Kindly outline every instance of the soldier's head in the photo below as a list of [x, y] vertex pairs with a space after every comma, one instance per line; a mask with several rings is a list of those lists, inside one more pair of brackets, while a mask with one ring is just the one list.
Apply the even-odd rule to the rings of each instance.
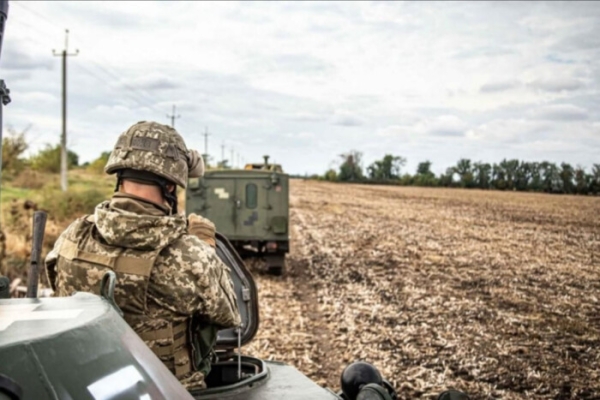
[[171, 206], [173, 212], [177, 212], [176, 185], [185, 188], [189, 177], [201, 177], [204, 172], [204, 164], [201, 156], [195, 151], [188, 150], [183, 139], [175, 129], [159, 123], [142, 121], [135, 124], [120, 135], [105, 167], [105, 171], [109, 174], [117, 174], [116, 192], [124, 181], [134, 182], [138, 184], [155, 186], [159, 189], [163, 199]]

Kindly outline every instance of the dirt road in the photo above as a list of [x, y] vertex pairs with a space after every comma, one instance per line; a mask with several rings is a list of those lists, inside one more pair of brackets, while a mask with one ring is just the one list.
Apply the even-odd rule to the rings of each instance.
[[455, 387], [470, 392], [474, 398], [600, 399], [600, 198], [478, 191], [342, 185], [296, 180], [292, 184], [291, 206], [292, 250], [289, 259], [290, 273], [284, 278], [272, 277], [255, 268], [261, 299], [261, 329], [246, 352], [291, 363], [323, 385], [338, 389], [342, 366], [358, 359], [372, 361], [400, 392], [400, 398], [430, 398], [444, 388]]

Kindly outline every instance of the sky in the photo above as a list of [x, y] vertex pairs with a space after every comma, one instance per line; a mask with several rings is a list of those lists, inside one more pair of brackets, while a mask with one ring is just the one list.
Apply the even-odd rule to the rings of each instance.
[[494, 163], [510, 157], [533, 161], [567, 162], [589, 168], [600, 161], [600, 2], [251, 2], [12, 2], [10, 7], [0, 64], [0, 74], [11, 91], [12, 103], [5, 108], [4, 129], [26, 130], [32, 154], [47, 144], [58, 144], [61, 131], [61, 59], [52, 54], [65, 48], [65, 29], [69, 28], [69, 53], [80, 52], [68, 58], [68, 147], [87, 162], [112, 148], [119, 134], [138, 121], [149, 120], [170, 124], [173, 104], [177, 106], [175, 126], [190, 147], [204, 153], [205, 134], [208, 130], [208, 153], [216, 160], [233, 158], [234, 165], [262, 160], [264, 153], [292, 174], [322, 173], [339, 164], [340, 154], [352, 150], [362, 151], [364, 167], [387, 154], [400, 155], [408, 159], [404, 172], [414, 173], [418, 163], [429, 159], [436, 174], [444, 171], [461, 158]]

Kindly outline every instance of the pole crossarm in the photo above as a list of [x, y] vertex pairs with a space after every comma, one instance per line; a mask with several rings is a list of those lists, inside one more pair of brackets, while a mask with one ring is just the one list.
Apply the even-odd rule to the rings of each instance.
[[172, 115], [167, 114], [167, 118], [170, 118], [171, 120], [171, 124], [172, 128], [175, 128], [175, 119], [177, 119], [181, 118], [181, 115], [176, 115], [176, 105], [173, 105], [172, 111]]

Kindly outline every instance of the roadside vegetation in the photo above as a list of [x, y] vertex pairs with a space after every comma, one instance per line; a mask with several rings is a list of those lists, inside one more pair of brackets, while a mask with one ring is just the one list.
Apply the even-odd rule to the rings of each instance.
[[25, 281], [31, 246], [31, 229], [33, 213], [37, 210], [47, 211], [48, 219], [44, 244], [44, 255], [52, 248], [57, 237], [72, 220], [80, 216], [93, 212], [95, 206], [110, 195], [114, 188], [114, 180], [100, 171], [97, 166], [102, 160], [83, 165], [79, 165], [79, 156], [73, 152], [68, 152], [68, 192], [63, 192], [60, 187], [60, 147], [56, 145], [48, 145], [38, 152], [28, 157], [24, 155], [28, 149], [26, 137], [27, 130], [17, 132], [9, 129], [9, 134], [2, 139], [2, 184], [0, 194], [1, 225], [5, 235], [5, 250], [0, 267], [0, 275], [6, 275], [17, 284]]

